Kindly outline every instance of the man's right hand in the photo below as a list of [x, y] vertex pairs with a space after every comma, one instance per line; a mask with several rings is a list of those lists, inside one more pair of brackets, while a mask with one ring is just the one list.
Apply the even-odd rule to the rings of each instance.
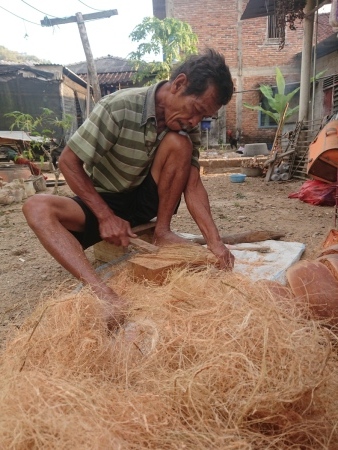
[[99, 225], [100, 235], [102, 239], [109, 243], [119, 246], [127, 247], [129, 245], [131, 237], [135, 238], [138, 236], [134, 233], [133, 233], [129, 222], [117, 216], [110, 211], [104, 218], [99, 218]]
[[127, 247], [129, 244], [129, 237], [137, 237], [132, 231], [129, 222], [117, 217], [97, 192], [95, 189], [92, 181], [84, 170], [83, 166], [83, 162], [67, 145], [62, 152], [59, 161], [59, 166], [71, 190], [82, 199], [95, 215], [98, 218], [100, 235], [102, 239], [115, 245]]

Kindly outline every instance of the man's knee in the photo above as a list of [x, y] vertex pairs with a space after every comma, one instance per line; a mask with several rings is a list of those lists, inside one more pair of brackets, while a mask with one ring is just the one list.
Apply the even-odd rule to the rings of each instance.
[[42, 208], [44, 207], [44, 203], [43, 199], [37, 197], [43, 197], [41, 196], [32, 196], [27, 199], [23, 205], [22, 210], [26, 218], [28, 217], [35, 216], [38, 211]]
[[39, 222], [41, 219], [41, 217], [46, 217], [47, 211], [51, 208], [48, 204], [47, 196], [42, 195], [33, 196], [28, 198], [23, 205], [22, 210], [25, 217], [29, 225], [33, 224], [35, 222]]
[[189, 136], [181, 133], [171, 131], [167, 133], [160, 144], [156, 154], [154, 164], [158, 164], [161, 166], [170, 161], [179, 163], [181, 168], [186, 164], [190, 166], [193, 148], [191, 140]]
[[80, 205], [71, 198], [52, 195], [35, 195], [26, 200], [22, 209], [28, 224], [36, 233], [41, 232], [58, 223], [68, 230], [79, 232], [83, 231], [86, 218], [84, 211]]
[[191, 156], [193, 147], [190, 137], [186, 133], [182, 133], [170, 131], [166, 135], [163, 139], [159, 147], [159, 150], [167, 150], [171, 153], [177, 151], [181, 153], [185, 153], [189, 156]]

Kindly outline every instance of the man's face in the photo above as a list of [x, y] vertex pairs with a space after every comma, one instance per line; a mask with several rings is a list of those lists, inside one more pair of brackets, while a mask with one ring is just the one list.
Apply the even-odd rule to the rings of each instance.
[[165, 109], [165, 123], [168, 128], [174, 131], [181, 131], [179, 130], [189, 131], [199, 123], [205, 117], [209, 117], [215, 115], [221, 106], [218, 101], [216, 88], [211, 84], [203, 94], [199, 96], [193, 95], [184, 95], [187, 85], [187, 80], [185, 74], [180, 74], [174, 81], [171, 86], [171, 94]]

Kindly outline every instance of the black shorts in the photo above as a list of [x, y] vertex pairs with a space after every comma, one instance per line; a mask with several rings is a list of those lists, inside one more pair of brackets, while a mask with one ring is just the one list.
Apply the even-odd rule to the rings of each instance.
[[[149, 173], [142, 184], [133, 190], [125, 193], [100, 193], [100, 195], [113, 211], [116, 215], [129, 222], [132, 227], [146, 223], [157, 216], [158, 206], [159, 202], [157, 186], [150, 172]], [[71, 232], [81, 244], [84, 249], [89, 247], [102, 240], [99, 233], [98, 221], [96, 217], [80, 198], [76, 196], [72, 198], [81, 206], [85, 214], [85, 228], [83, 232]]]

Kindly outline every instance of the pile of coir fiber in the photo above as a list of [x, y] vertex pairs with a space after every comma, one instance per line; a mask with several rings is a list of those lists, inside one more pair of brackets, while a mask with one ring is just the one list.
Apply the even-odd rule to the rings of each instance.
[[133, 281], [128, 268], [124, 267], [109, 279], [109, 283], [122, 295], [130, 300], [127, 323], [119, 331], [109, 334], [101, 318], [99, 300], [84, 289], [78, 294], [44, 303], [9, 341], [2, 355], [0, 374], [0, 449], [68, 449], [195, 449], [251, 449], [338, 449], [338, 367], [334, 332], [316, 322], [303, 318], [299, 309], [290, 300], [278, 301], [262, 283], [254, 284], [233, 274], [216, 275], [208, 268], [199, 271], [177, 270], [172, 272], [162, 287]]

